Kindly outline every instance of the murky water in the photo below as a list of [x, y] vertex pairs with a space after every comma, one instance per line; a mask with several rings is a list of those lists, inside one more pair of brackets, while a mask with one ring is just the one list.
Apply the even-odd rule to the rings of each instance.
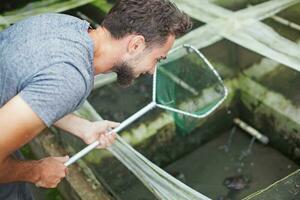
[[243, 149], [240, 156], [239, 159], [241, 161], [251, 154], [252, 152], [252, 148], [254, 143], [256, 139], [257, 138], [253, 137], [252, 138], [248, 146], [244, 151]]
[[230, 130], [228, 139], [226, 144], [225, 145], [220, 147], [220, 149], [224, 149], [225, 152], [228, 152], [230, 149], [232, 144], [233, 138], [236, 132], [237, 128], [235, 125], [231, 130]]
[[[217, 139], [213, 140], [196, 150], [192, 153], [176, 161], [172, 164], [166, 167], [166, 171], [196, 190], [214, 199], [238, 200], [243, 198], [256, 191], [265, 187], [295, 171], [298, 167], [295, 163], [284, 156], [279, 152], [268, 146], [265, 146], [257, 142], [246, 133], [237, 128], [235, 128], [221, 134]], [[153, 199], [140, 183], [137, 183], [121, 193], [122, 199], [133, 199], [131, 200]], [[242, 160], [240, 155], [243, 155]]]

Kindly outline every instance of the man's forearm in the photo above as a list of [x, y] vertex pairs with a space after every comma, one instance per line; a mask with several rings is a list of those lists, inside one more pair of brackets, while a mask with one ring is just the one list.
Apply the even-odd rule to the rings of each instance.
[[86, 126], [87, 128], [87, 124], [91, 123], [91, 122], [85, 119], [79, 117], [73, 114], [69, 114], [55, 123], [54, 125], [59, 128], [72, 134], [82, 139], [83, 139], [85, 133], [84, 132]]
[[105, 134], [111, 129], [116, 127], [120, 124], [115, 122], [105, 120], [93, 122], [91, 122], [85, 119], [79, 117], [73, 114], [70, 114], [58, 121], [54, 124], [55, 126], [71, 133], [77, 136], [83, 140], [86, 144], [90, 144], [96, 141], [96, 140], [100, 141], [101, 136], [102, 137], [101, 142], [101, 146], [98, 147], [102, 148], [105, 148], [111, 145], [115, 139], [115, 134]]
[[16, 160], [11, 157], [8, 157], [8, 158], [1, 162], [0, 165], [0, 183], [24, 182], [28, 182], [35, 183], [39, 180], [39, 174], [38, 165], [39, 161], [26, 161]]

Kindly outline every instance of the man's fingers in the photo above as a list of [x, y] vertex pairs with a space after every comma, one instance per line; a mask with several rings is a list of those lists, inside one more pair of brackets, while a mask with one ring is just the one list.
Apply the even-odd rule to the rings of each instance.
[[99, 138], [100, 143], [100, 147], [102, 148], [106, 148], [107, 143], [107, 139], [106, 136], [101, 134]]
[[68, 168], [66, 166], [65, 171], [65, 176], [67, 176], [69, 172]]
[[[100, 133], [98, 137], [99, 143], [100, 141], [100, 146], [99, 144], [98, 148], [106, 148], [110, 146], [114, 143], [116, 136], [117, 136], [115, 132], [108, 132], [104, 133]], [[106, 124], [111, 127], [115, 127], [119, 125], [119, 123], [108, 121], [106, 121]]]
[[120, 123], [106, 120], [107, 126], [111, 128], [115, 128], [119, 126], [120, 124]]
[[114, 143], [116, 135], [115, 137], [115, 134], [110, 134], [112, 135], [100, 135], [99, 139], [100, 143], [100, 146], [98, 147], [102, 148], [106, 148], [110, 146]]
[[114, 133], [110, 135], [108, 135], [108, 139], [111, 146], [114, 142], [116, 137], [116, 134]]
[[58, 161], [63, 163], [69, 160], [69, 156], [65, 156], [63, 157], [53, 157], [54, 159]]
[[105, 147], [106, 149], [109, 145], [110, 147], [110, 142], [109, 137], [105, 137]]

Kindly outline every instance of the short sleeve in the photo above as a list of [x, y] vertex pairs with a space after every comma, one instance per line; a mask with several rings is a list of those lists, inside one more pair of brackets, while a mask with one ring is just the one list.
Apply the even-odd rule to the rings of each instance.
[[32, 109], [43, 121], [47, 127], [49, 127], [58, 120], [70, 113], [76, 110], [77, 107], [83, 103], [86, 98], [86, 93], [87, 89], [85, 81], [81, 73], [77, 69], [70, 65], [66, 64], [58, 64], [56, 65], [50, 66], [34, 75], [23, 87], [19, 94], [19, 95]]

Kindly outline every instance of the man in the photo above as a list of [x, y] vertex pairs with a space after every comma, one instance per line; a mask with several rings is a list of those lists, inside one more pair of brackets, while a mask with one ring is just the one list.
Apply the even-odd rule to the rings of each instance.
[[89, 122], [70, 113], [79, 108], [90, 93], [93, 86], [94, 75], [115, 71], [118, 76], [118, 82], [122, 85], [129, 85], [141, 74], [148, 73], [153, 74], [156, 65], [161, 59], [165, 59], [174, 42], [175, 38], [181, 35], [191, 28], [191, 23], [189, 17], [183, 13], [173, 4], [166, 0], [119, 0], [107, 15], [99, 28], [91, 30], [87, 22], [68, 15], [56, 14], [46, 14], [32, 17], [17, 23], [0, 33], [0, 164], [0, 199], [31, 199], [20, 182], [29, 182], [45, 188], [54, 188], [66, 175], [66, 168], [64, 164], [69, 157], [51, 157], [36, 161], [22, 161], [15, 159], [11, 156], [14, 152], [34, 138], [46, 127], [53, 125], [77, 136], [88, 144], [98, 140], [101, 144], [100, 148], [105, 148], [114, 142], [115, 135], [105, 135], [107, 129], [117, 127], [117, 123], [108, 121], [98, 122]]

